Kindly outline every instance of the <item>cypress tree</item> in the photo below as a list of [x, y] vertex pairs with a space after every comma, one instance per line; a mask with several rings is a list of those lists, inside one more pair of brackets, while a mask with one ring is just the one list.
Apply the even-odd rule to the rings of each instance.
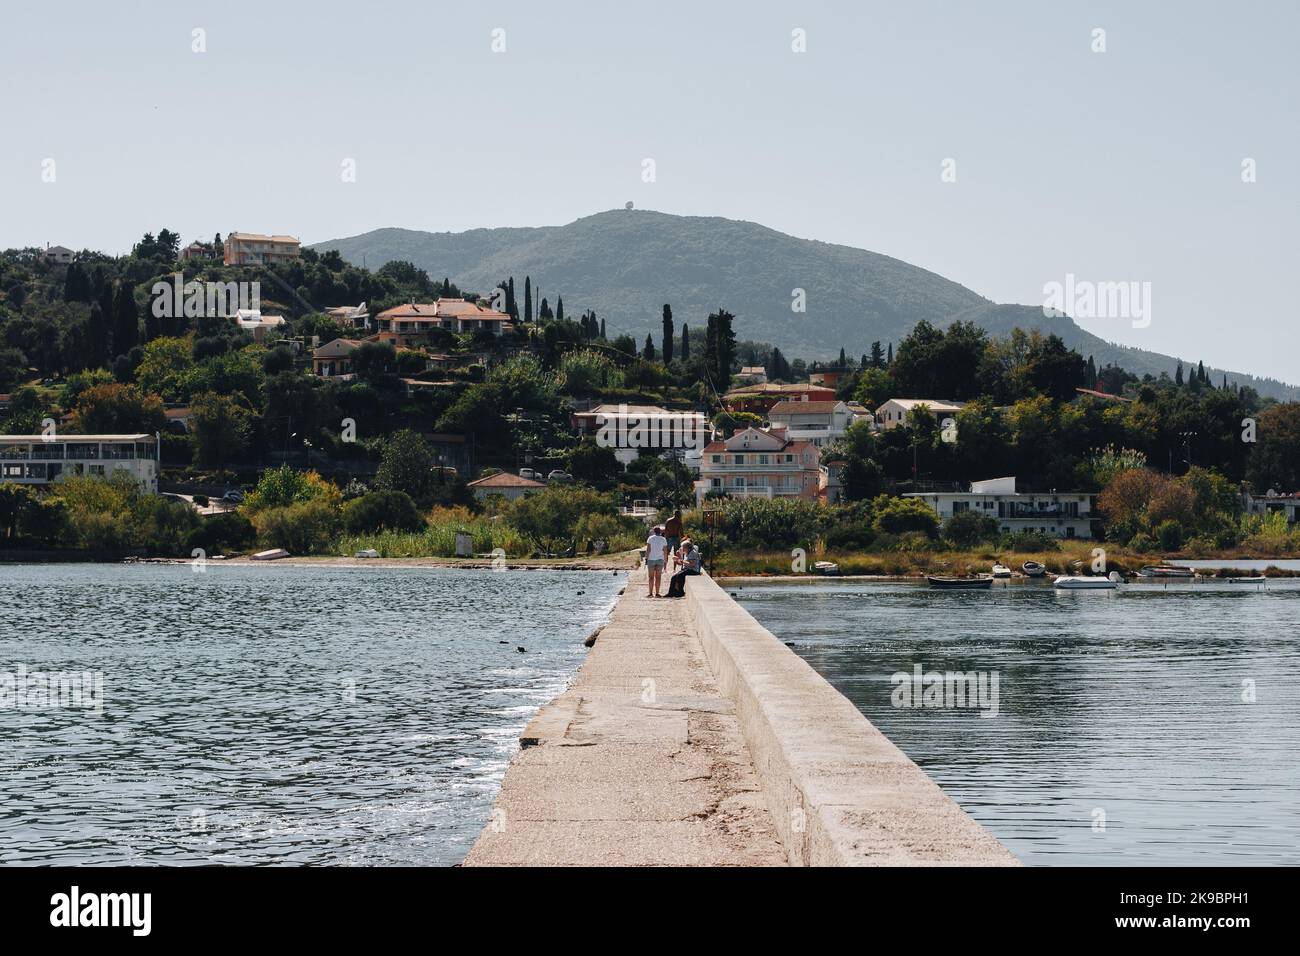
[[116, 356], [125, 355], [138, 344], [139, 331], [137, 311], [131, 287], [127, 282], [120, 282], [114, 300], [113, 351]]
[[888, 345], [888, 349], [886, 361], [886, 365], [892, 365], [893, 358], [893, 354], [892, 341]]
[[533, 317], [531, 278], [526, 276], [525, 283], [524, 318], [524, 322], [533, 322]]
[[674, 326], [670, 304], [664, 304], [662, 312], [662, 349], [663, 361], [666, 366], [672, 361], [674, 353]]
[[1175, 384], [1179, 386], [1184, 384], [1183, 366], [1180, 360], [1176, 365], [1175, 380]]
[[845, 350], [842, 346], [839, 355], [838, 366], [841, 370], [847, 368], [847, 360]]
[[884, 354], [884, 350], [879, 340], [871, 343], [870, 354], [870, 366], [877, 369], [883, 368], [885, 363]]
[[655, 357], [655, 351], [651, 335], [647, 333], [643, 353], [643, 358], [647, 361], [654, 361]]
[[602, 317], [600, 320], [600, 338], [605, 341], [606, 337], [606, 328], [605, 319]]
[[107, 365], [110, 342], [110, 333], [108, 321], [99, 301], [92, 302], [88, 323], [88, 334], [91, 368], [101, 368]]
[[563, 321], [564, 317], [564, 312], [562, 298], [563, 297], [557, 296], [557, 301], [555, 313], [556, 319], [558, 321]]
[[680, 356], [683, 363], [688, 362], [690, 355], [689, 329], [687, 325], [683, 324], [680, 340]]

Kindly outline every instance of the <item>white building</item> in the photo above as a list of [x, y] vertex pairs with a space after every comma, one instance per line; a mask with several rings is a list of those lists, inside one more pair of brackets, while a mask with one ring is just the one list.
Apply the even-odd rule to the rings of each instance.
[[936, 512], [942, 522], [961, 512], [970, 510], [996, 520], [1001, 533], [1033, 531], [1065, 538], [1086, 538], [1091, 537], [1092, 495], [1081, 492], [1057, 493], [1018, 493], [1014, 476], [970, 483], [970, 492], [911, 493], [903, 496], [922, 500]]
[[625, 466], [636, 460], [644, 449], [666, 456], [670, 454], [698, 473], [703, 448], [711, 436], [711, 430], [705, 414], [695, 410], [670, 410], [661, 406], [616, 404], [600, 404], [588, 410], [572, 413], [571, 424], [580, 435], [593, 434], [600, 446], [613, 448], [616, 459]]
[[73, 250], [62, 246], [51, 246], [42, 252], [42, 258], [47, 261], [59, 264], [68, 264], [72, 262], [75, 254]]
[[821, 448], [833, 440], [843, 436], [854, 419], [853, 411], [843, 401], [782, 401], [775, 405], [768, 414], [771, 425], [785, 427], [789, 439], [797, 441], [806, 440]]
[[94, 475], [107, 477], [124, 472], [141, 483], [147, 492], [156, 493], [158, 488], [158, 442], [156, 436], [146, 434], [92, 435], [61, 435], [47, 439], [40, 435], [0, 435], [0, 480], [30, 485], [45, 485], [69, 475]]
[[964, 407], [963, 403], [939, 399], [890, 399], [876, 409], [875, 416], [876, 423], [885, 430], [906, 424], [908, 413], [918, 406], [925, 405], [939, 423], [945, 417], [954, 416]]
[[1285, 515], [1287, 522], [1293, 524], [1300, 520], [1300, 493], [1282, 494], [1270, 488], [1264, 495], [1245, 494], [1245, 509], [1248, 514], [1257, 515], [1267, 515], [1273, 513], [1281, 513]]

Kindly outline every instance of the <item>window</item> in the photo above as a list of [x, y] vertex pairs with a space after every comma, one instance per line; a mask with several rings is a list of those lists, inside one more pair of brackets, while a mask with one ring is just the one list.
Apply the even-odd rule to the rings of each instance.
[[722, 455], [718, 454], [713, 454], [711, 458], [712, 463], [718, 464], [722, 462]]
[[734, 463], [737, 465], [741, 465], [745, 464], [745, 456], [742, 454], [736, 454], [734, 457]]
[[711, 479], [711, 487], [716, 488], [722, 488], [722, 479], [716, 477]]
[[758, 465], [768, 465], [770, 462], [770, 456], [766, 454], [758, 454]]

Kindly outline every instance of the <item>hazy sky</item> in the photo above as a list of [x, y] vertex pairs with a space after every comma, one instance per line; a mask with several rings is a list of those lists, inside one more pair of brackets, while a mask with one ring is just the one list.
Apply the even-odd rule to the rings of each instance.
[[[556, 225], [633, 200], [639, 208], [751, 220], [799, 236], [867, 248], [931, 269], [999, 302], [1042, 303], [1044, 284], [1072, 273], [1082, 280], [1151, 282], [1151, 324], [1140, 329], [1124, 318], [1080, 322], [1107, 339], [1299, 382], [1298, 307], [1288, 288], [1300, 256], [1300, 77], [1294, 47], [1300, 4], [1239, 2], [600, 3], [98, 2], [52, 4], [6, 4], [0, 18], [0, 100], [5, 142], [0, 152], [0, 247], [53, 244], [123, 253], [143, 232], [168, 227], [189, 239], [236, 230], [290, 233], [309, 243], [391, 225], [438, 231], [508, 225]], [[956, 182], [941, 182], [941, 163], [956, 160]], [[794, 29], [806, 30], [806, 53], [791, 51]], [[1256, 161], [1257, 182], [1241, 182], [1245, 158]], [[1094, 28], [1105, 29], [1105, 53], [1092, 52]], [[206, 52], [193, 53], [193, 29], [205, 30]], [[655, 160], [656, 181], [642, 182], [645, 158]], [[346, 159], [355, 160], [356, 182], [341, 181]], [[504, 29], [505, 52], [491, 51], [496, 28]], [[41, 179], [52, 158], [55, 182]]]

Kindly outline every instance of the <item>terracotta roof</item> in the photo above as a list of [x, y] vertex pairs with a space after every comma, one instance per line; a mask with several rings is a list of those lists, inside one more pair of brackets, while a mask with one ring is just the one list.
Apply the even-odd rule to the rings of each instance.
[[479, 319], [493, 321], [511, 321], [510, 315], [462, 299], [443, 299], [430, 303], [410, 303], [385, 310], [377, 317], [383, 319], [404, 318], [441, 318]]
[[313, 350], [313, 358], [329, 358], [349, 354], [360, 346], [362, 342], [358, 340], [339, 338], [331, 341]]
[[1132, 399], [1117, 395], [1096, 390], [1080, 387], [1076, 387], [1075, 391], [1080, 394], [1103, 399], [1124, 402], [1132, 402]]
[[800, 394], [812, 391], [834, 391], [830, 387], [805, 383], [782, 384], [770, 383], [742, 386], [727, 393], [728, 397], [734, 395], [793, 394]]
[[299, 244], [300, 240], [295, 237], [284, 235], [269, 235], [235, 232], [231, 232], [226, 237], [227, 240], [245, 241], [256, 241]]
[[501, 472], [494, 475], [466, 483], [468, 487], [495, 488], [505, 488], [510, 487], [521, 488], [543, 488], [547, 486], [543, 483], [505, 472]]
[[842, 403], [838, 401], [780, 401], [768, 412], [769, 417], [784, 414], [830, 414]]

